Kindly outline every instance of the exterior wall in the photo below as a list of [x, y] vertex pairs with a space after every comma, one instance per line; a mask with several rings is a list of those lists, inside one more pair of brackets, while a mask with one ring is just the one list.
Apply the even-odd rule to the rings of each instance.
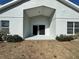
[[27, 15], [25, 11], [24, 10], [24, 14], [23, 25], [23, 36], [24, 38], [30, 36], [31, 31], [30, 33], [31, 30], [30, 27], [30, 19]]
[[[22, 36], [23, 36], [23, 32], [24, 34], [23, 29], [23, 24], [24, 26], [23, 21], [23, 10], [26, 9], [27, 9], [39, 6], [43, 5], [56, 9], [56, 33], [57, 35], [62, 34], [67, 34], [67, 21], [71, 21], [69, 20], [75, 21], [79, 21], [79, 17], [79, 13], [66, 6], [62, 4], [56, 0], [29, 0], [31, 1], [26, 2], [23, 4], [8, 11], [1, 14], [0, 15], [0, 20], [9, 20], [10, 22], [10, 33], [13, 34], [18, 34]], [[78, 19], [76, 19], [77, 17]], [[26, 22], [28, 22], [27, 20]]]
[[50, 34], [54, 39], [56, 35], [56, 14], [54, 12], [53, 16], [51, 16], [50, 20], [49, 18], [50, 22]]
[[67, 33], [67, 26], [66, 19], [56, 19], [56, 35], [65, 34]]
[[33, 25], [45, 25], [45, 35], [49, 36], [50, 35], [49, 28], [50, 30], [49, 24], [50, 26], [49, 19], [47, 17], [43, 16], [38, 16], [33, 18], [30, 20], [31, 24], [30, 22], [31, 26], [31, 35], [33, 32]]
[[23, 27], [24, 31], [23, 29], [24, 35], [24, 37], [32, 36], [33, 34], [33, 25], [45, 25], [45, 35], [48, 36], [50, 35], [50, 25], [48, 17], [42, 16], [38, 16], [31, 18], [25, 17], [24, 20], [24, 29]]
[[18, 34], [23, 37], [23, 20], [22, 19], [24, 18], [0, 18], [0, 20], [9, 20], [9, 24], [10, 24], [9, 28], [10, 34], [14, 35], [12, 34]]
[[67, 33], [67, 22], [79, 22], [79, 19], [78, 18], [74, 19], [76, 18], [67, 18], [65, 19], [57, 19], [56, 22], [56, 35], [65, 34], [66, 35], [70, 35], [68, 34]]

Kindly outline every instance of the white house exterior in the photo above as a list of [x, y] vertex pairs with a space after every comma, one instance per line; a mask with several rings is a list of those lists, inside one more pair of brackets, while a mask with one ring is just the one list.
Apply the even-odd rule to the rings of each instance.
[[[24, 38], [28, 38], [30, 37], [37, 36], [38, 39], [38, 35], [40, 39], [41, 38], [45, 39], [43, 38], [47, 39], [45, 38], [53, 39], [58, 35], [62, 34], [67, 35], [78, 33], [79, 31], [79, 7], [75, 10], [74, 9], [67, 6], [56, 0], [30, 0], [26, 2], [24, 2], [21, 4], [15, 7], [9, 9], [9, 6], [8, 9], [3, 7], [0, 7], [5, 9], [2, 12], [1, 9], [0, 10], [1, 11], [0, 16], [0, 20], [6, 22], [4, 21], [8, 21], [9, 25], [10, 26], [4, 26], [5, 29], [5, 27], [9, 28], [9, 34], [13, 34], [11, 35], [17, 34]], [[1, 26], [0, 28], [2, 28]]]

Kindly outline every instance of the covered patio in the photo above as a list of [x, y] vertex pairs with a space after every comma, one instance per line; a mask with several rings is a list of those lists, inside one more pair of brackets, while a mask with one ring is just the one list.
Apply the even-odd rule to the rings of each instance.
[[50, 37], [48, 36], [54, 37], [55, 33], [55, 19], [56, 21], [55, 16], [55, 10], [56, 9], [45, 6], [37, 6], [39, 7], [29, 8], [31, 9], [26, 9], [24, 10], [24, 14], [23, 27], [23, 34], [24, 38], [35, 36], [40, 36], [38, 37], [42, 36], [40, 37], [45, 38], [46, 36]]

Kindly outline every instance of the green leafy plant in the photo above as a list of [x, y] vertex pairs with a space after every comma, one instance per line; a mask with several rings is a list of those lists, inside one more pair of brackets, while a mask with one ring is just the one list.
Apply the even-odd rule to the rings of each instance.
[[74, 40], [73, 36], [72, 36], [60, 35], [61, 36], [58, 36], [57, 35], [56, 40], [61, 41], [69, 41]]
[[18, 35], [14, 35], [13, 37], [16, 42], [19, 42], [25, 40], [23, 38]]
[[73, 36], [77, 39], [79, 39], [79, 33], [77, 33]]
[[5, 37], [7, 34], [5, 31], [0, 31], [0, 41], [4, 41]]
[[8, 42], [20, 42], [24, 40], [23, 38], [18, 35], [12, 35], [14, 36], [10, 35], [7, 35], [6, 40]]
[[6, 40], [8, 42], [14, 42], [14, 39], [12, 35], [7, 35]]

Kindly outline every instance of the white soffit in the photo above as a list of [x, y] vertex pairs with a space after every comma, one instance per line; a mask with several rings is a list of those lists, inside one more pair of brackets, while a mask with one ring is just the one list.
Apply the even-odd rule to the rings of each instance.
[[40, 6], [32, 8], [28, 9], [25, 9], [25, 11], [28, 16], [29, 17], [33, 17], [42, 15], [43, 16], [49, 17], [54, 13], [55, 9], [45, 6]]

